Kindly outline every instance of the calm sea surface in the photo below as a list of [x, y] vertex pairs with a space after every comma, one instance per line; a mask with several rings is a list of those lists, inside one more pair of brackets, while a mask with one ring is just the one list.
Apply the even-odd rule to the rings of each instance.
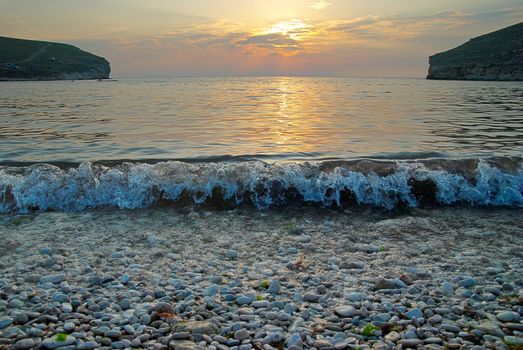
[[205, 159], [221, 159], [238, 155], [243, 159], [296, 160], [351, 159], [364, 157], [401, 159], [407, 158], [523, 155], [523, 84], [519, 82], [452, 82], [415, 79], [298, 78], [275, 77], [271, 78], [182, 78], [176, 79], [56, 82], [0, 82], [0, 162], [79, 162], [87, 160]]

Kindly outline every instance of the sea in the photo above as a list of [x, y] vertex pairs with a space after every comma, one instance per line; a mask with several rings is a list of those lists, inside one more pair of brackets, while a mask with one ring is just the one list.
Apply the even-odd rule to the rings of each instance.
[[250, 208], [263, 211], [277, 208], [373, 208], [390, 211], [412, 208], [473, 207], [510, 209], [523, 207], [523, 84], [519, 82], [437, 81], [403, 78], [257, 77], [215, 78], [117, 79], [102, 81], [0, 82], [0, 213], [5, 216], [51, 212], [79, 212], [89, 210], [134, 210], [170, 206], [178, 208], [201, 207], [219, 209]]
[[520, 320], [523, 280], [523, 82], [467, 82], [385, 78], [242, 77], [0, 83], [0, 349], [58, 348], [195, 349], [303, 349], [473, 348], [504, 349], [521, 344]]

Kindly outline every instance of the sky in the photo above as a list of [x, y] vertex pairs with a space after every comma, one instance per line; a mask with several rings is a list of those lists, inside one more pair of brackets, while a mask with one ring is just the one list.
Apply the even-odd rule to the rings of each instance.
[[50, 0], [0, 0], [0, 36], [63, 42], [72, 44], [108, 59], [111, 64], [113, 78], [197, 76], [249, 76], [256, 75], [425, 77], [428, 67], [428, 56], [450, 49], [474, 37], [520, 22], [523, 17], [523, 1], [518, 0], [310, 0]]

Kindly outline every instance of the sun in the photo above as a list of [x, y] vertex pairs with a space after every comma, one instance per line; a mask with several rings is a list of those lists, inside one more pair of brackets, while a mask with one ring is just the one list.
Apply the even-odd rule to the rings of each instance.
[[270, 29], [265, 32], [268, 34], [279, 34], [286, 35], [294, 40], [298, 40], [302, 39], [309, 31], [309, 25], [305, 24], [302, 20], [296, 19], [281, 21], [273, 25]]

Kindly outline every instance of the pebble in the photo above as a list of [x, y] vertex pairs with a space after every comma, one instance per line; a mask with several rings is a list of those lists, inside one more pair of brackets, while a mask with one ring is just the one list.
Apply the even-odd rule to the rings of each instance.
[[499, 337], [503, 337], [505, 335], [504, 334], [501, 330], [498, 325], [493, 322], [489, 321], [487, 321], [478, 325], [476, 328], [485, 333], [495, 336]]
[[54, 336], [50, 338], [44, 339], [42, 342], [42, 346], [44, 346], [44, 348], [52, 349], [59, 348], [70, 345], [74, 344], [77, 340], [75, 338], [67, 334], [65, 340], [61, 341], [57, 340], [57, 336]]
[[423, 315], [422, 311], [418, 308], [414, 308], [412, 309], [406, 313], [406, 316], [407, 318], [413, 320], [411, 319], [415, 318], [419, 319], [423, 317]]
[[357, 310], [352, 306], [337, 306], [334, 311], [339, 315], [339, 316], [347, 318], [355, 316], [357, 314]]
[[129, 309], [131, 305], [131, 301], [127, 298], [123, 298], [118, 304], [123, 310], [125, 310]]
[[383, 338], [388, 341], [395, 342], [401, 339], [401, 335], [397, 332], [395, 331], [393, 331], [389, 333]]
[[345, 261], [340, 264], [340, 266], [341, 268], [346, 269], [362, 269], [365, 267], [365, 263], [358, 261]]
[[65, 322], [63, 327], [65, 331], [69, 332], [75, 329], [76, 327], [76, 325], [72, 322]]
[[140, 322], [142, 325], [146, 325], [146, 326], [150, 324], [151, 322], [151, 316], [147, 314], [145, 314], [140, 317]]
[[219, 286], [215, 284], [212, 285], [208, 287], [204, 290], [204, 296], [208, 296], [211, 297], [217, 294], [219, 290]]
[[392, 317], [392, 315], [388, 313], [380, 313], [373, 316], [374, 321], [381, 322], [381, 323], [385, 323], [389, 321]]
[[441, 290], [443, 294], [449, 296], [454, 294], [454, 289], [451, 283], [447, 282], [443, 282], [441, 286]]
[[62, 312], [65, 313], [71, 313], [73, 310], [73, 308], [71, 304], [66, 302], [67, 303], [62, 303], [61, 308]]
[[52, 294], [52, 301], [55, 302], [63, 303], [64, 302], [70, 302], [70, 297], [67, 295], [60, 292], [59, 292]]
[[[373, 222], [361, 228], [355, 223], [349, 224], [350, 230], [366, 232], [364, 236], [351, 236], [350, 242], [330, 233], [330, 229], [344, 225], [322, 226], [294, 236], [281, 238], [280, 231], [256, 222], [252, 229], [261, 231], [247, 238], [257, 242], [256, 254], [246, 253], [247, 242], [237, 237], [232, 242], [227, 236], [210, 236], [207, 225], [195, 225], [191, 232], [180, 218], [164, 226], [176, 231], [176, 239], [161, 232], [121, 235], [116, 231], [118, 245], [92, 243], [87, 238], [82, 244], [94, 254], [81, 254], [72, 240], [46, 254], [38, 254], [38, 248], [20, 248], [20, 252], [0, 261], [0, 343], [10, 349], [52, 348], [63, 349], [188, 349], [241, 350], [286, 348], [296, 350], [305, 348], [328, 349], [392, 349], [396, 348], [455, 349], [505, 349], [509, 346], [521, 346], [523, 327], [521, 323], [521, 279], [517, 277], [520, 265], [504, 245], [500, 245], [500, 259], [487, 249], [484, 257], [473, 243], [464, 251], [446, 244], [444, 248], [426, 243], [433, 231], [424, 220], [407, 216], [411, 222], [403, 229], [417, 226], [427, 235], [399, 241], [393, 235], [382, 235], [403, 219], [387, 219], [386, 231]], [[56, 342], [56, 332], [68, 333], [65, 342]], [[363, 334], [368, 323], [377, 326], [370, 336]], [[211, 250], [201, 249], [207, 240], [216, 242]], [[128, 229], [142, 224], [133, 219]], [[504, 242], [511, 249], [516, 249], [516, 243]], [[150, 244], [147, 236], [162, 244]], [[325, 229], [324, 240], [316, 236]], [[304, 223], [315, 218], [303, 217]]]
[[238, 252], [235, 250], [231, 249], [227, 251], [227, 257], [232, 260], [236, 260], [238, 257]]
[[416, 348], [416, 347], [424, 344], [423, 340], [417, 339], [402, 339], [397, 342], [397, 343], [407, 348]]
[[424, 341], [425, 344], [443, 344], [443, 339], [436, 337], [428, 337], [430, 338], [425, 338]]
[[382, 278], [375, 284], [373, 289], [375, 290], [388, 289], [393, 289], [397, 288], [395, 281], [390, 279], [384, 279]]
[[449, 332], [455, 333], [459, 333], [461, 330], [461, 328], [456, 325], [450, 324], [442, 324], [441, 327], [441, 329], [443, 329]]
[[300, 333], [293, 333], [286, 341], [287, 347], [290, 348], [294, 346], [295, 347], [300, 348], [303, 346], [303, 342]]
[[25, 339], [23, 339], [16, 342], [14, 346], [14, 349], [17, 350], [23, 350], [32, 349], [35, 345], [35, 343], [33, 339], [29, 338]]
[[314, 347], [318, 349], [327, 349], [332, 347], [332, 345], [329, 340], [325, 339], [316, 339], [318, 340], [314, 340], [313, 345], [312, 343], [313, 347]]
[[13, 323], [13, 319], [9, 317], [5, 316], [1, 317], [0, 318], [0, 329], [2, 329], [6, 328], [12, 324]]
[[45, 255], [51, 255], [51, 248], [47, 247], [43, 247], [39, 249], [40, 254]]
[[20, 308], [24, 306], [24, 303], [21, 301], [17, 299], [11, 299], [13, 300], [9, 301], [8, 306], [11, 308]]
[[85, 341], [87, 342], [82, 342], [77, 345], [77, 350], [90, 350], [95, 349], [99, 347], [99, 345], [97, 342], [93, 341]]
[[268, 333], [263, 339], [262, 341], [265, 345], [266, 344], [280, 343], [284, 338], [282, 334], [278, 332], [270, 332], [272, 333]]
[[476, 280], [473, 278], [471, 277], [467, 277], [462, 280], [458, 282], [458, 285], [465, 288], [470, 288], [476, 285]]
[[236, 303], [241, 306], [243, 305], [247, 305], [252, 303], [252, 299], [247, 296], [241, 296], [236, 299]]
[[311, 242], [312, 238], [310, 235], [303, 234], [299, 236], [298, 237], [298, 241], [301, 243], [307, 243]]
[[270, 302], [266, 300], [254, 300], [251, 305], [256, 308], [267, 308], [269, 306]]
[[520, 318], [520, 314], [516, 312], [510, 311], [505, 311], [497, 314], [496, 315], [497, 319], [502, 322], [519, 322]]
[[249, 332], [245, 329], [240, 329], [234, 333], [234, 338], [240, 341], [251, 338]]
[[279, 280], [273, 280], [270, 284], [267, 290], [268, 293], [275, 295], [275, 294], [279, 294], [281, 290], [281, 284]]
[[354, 301], [362, 301], [367, 299], [368, 298], [367, 294], [363, 293], [359, 293], [355, 292], [353, 293], [349, 293], [346, 297], [347, 300]]
[[519, 336], [520, 337], [514, 336], [505, 336], [504, 338], [505, 344], [509, 345], [510, 346], [523, 346], [523, 337]]
[[14, 322], [18, 323], [19, 324], [24, 324], [28, 322], [29, 318], [27, 312], [17, 311], [15, 313], [14, 311], [11, 315], [13, 318]]
[[176, 332], [171, 334], [172, 338], [178, 340], [186, 339], [190, 339], [191, 335], [189, 332]]
[[303, 295], [303, 300], [307, 302], [318, 302], [320, 298], [320, 295], [314, 293], [308, 292]]
[[58, 284], [64, 281], [65, 281], [66, 278], [64, 274], [56, 274], [52, 275], [42, 276], [39, 281], [39, 284], [45, 284], [47, 283]]

